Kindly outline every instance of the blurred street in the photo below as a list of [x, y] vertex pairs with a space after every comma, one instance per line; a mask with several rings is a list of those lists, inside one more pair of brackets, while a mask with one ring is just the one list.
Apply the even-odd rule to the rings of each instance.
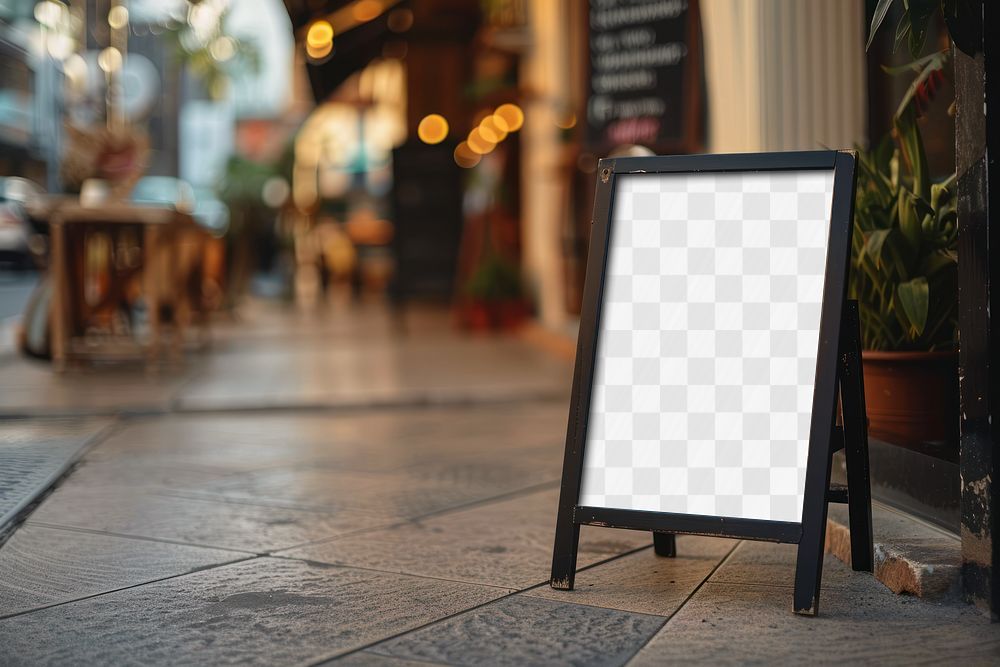
[[519, 340], [454, 335], [443, 312], [416, 309], [405, 318], [406, 334], [398, 333], [388, 311], [375, 307], [317, 315], [256, 300], [240, 311], [237, 322], [218, 327], [211, 354], [193, 355], [181, 369], [152, 373], [139, 365], [70, 374], [55, 380], [35, 362], [10, 359], [1, 366], [0, 404], [11, 418], [2, 427], [4, 447], [24, 442], [59, 444], [70, 459], [85, 448], [83, 459], [0, 550], [0, 643], [4, 664], [317, 664], [341, 655], [345, 665], [479, 664], [662, 664], [686, 658], [724, 664], [738, 642], [744, 658], [782, 661], [809, 654], [815, 662], [905, 663], [946, 659], [958, 642], [968, 664], [988, 664], [1000, 656], [1000, 631], [971, 606], [895, 595], [871, 577], [827, 556], [822, 618], [809, 620], [789, 613], [795, 546], [680, 536], [676, 560], [656, 557], [648, 533], [584, 527], [576, 591], [553, 591], [547, 583], [568, 401], [569, 365]]
[[[996, 272], [986, 139], [998, 137], [985, 114], [989, 3], [777, 0], [0, 0], [0, 665], [425, 665], [898, 664], [927, 663], [1000, 664], [1000, 557], [995, 432], [997, 336], [991, 334], [989, 275]], [[613, 204], [623, 181], [715, 162], [703, 155], [740, 154], [739, 165], [783, 165], [788, 152], [820, 150], [787, 163], [857, 165], [852, 225], [832, 223], [847, 201], [781, 185], [724, 202], [706, 188], [676, 201], [651, 180], [639, 206]], [[862, 337], [861, 368], [804, 379], [813, 362], [795, 361], [784, 341], [805, 340], [785, 235], [800, 237], [800, 195], [827, 207], [815, 214], [832, 241], [799, 263], [818, 295], [806, 305], [829, 328], [833, 249], [852, 249], [844, 293], [858, 308]], [[622, 498], [806, 499], [830, 516], [799, 510], [799, 522], [690, 507], [680, 515]], [[833, 433], [804, 410], [846, 380], [863, 378], [866, 416]], [[826, 546], [819, 619], [792, 613], [797, 547], [728, 538], [799, 539], [808, 571]], [[589, 448], [628, 489], [592, 510], [572, 486]], [[685, 299], [700, 312], [765, 312], [767, 302], [798, 319], [704, 326], [673, 306]], [[791, 403], [812, 435], [743, 438], [730, 428], [791, 419]], [[565, 537], [582, 530], [575, 591], [558, 590], [574, 557], [553, 545], [558, 508]], [[635, 241], [634, 281], [608, 288], [620, 233]], [[628, 349], [606, 374], [600, 352], [577, 354], [577, 341], [610, 340]], [[590, 385], [629, 369], [615, 386], [614, 411], [589, 403]], [[637, 320], [610, 328], [601, 318], [634, 296]], [[746, 328], [771, 346], [711, 350]], [[851, 569], [851, 523], [858, 569], [868, 567], [868, 487], [872, 498], [873, 573]], [[870, 464], [844, 486], [846, 451]], [[674, 371], [689, 346], [699, 348], [690, 378]], [[616, 424], [607, 443], [586, 425], [607, 418]], [[656, 556], [650, 528], [662, 553], [677, 528], [677, 557]], [[569, 413], [575, 369], [582, 406]], [[814, 475], [831, 461], [832, 488]], [[687, 263], [683, 245], [712, 261]], [[660, 230], [688, 217], [693, 231]], [[566, 453], [567, 423], [580, 442]], [[959, 259], [959, 247], [992, 249]], [[558, 505], [564, 464], [569, 491]], [[690, 414], [706, 432], [686, 431]]]
[[6, 273], [0, 273], [0, 321], [19, 316], [23, 311], [32, 291], [38, 280], [37, 274], [31, 273], [20, 274]]

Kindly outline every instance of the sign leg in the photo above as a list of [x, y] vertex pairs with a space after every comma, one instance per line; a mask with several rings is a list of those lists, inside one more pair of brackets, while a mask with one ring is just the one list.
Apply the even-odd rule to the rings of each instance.
[[854, 570], [871, 572], [873, 568], [873, 544], [867, 426], [861, 357], [860, 327], [857, 302], [852, 300], [845, 303], [843, 342], [842, 346], [841, 393], [845, 440], [845, 456], [847, 468], [849, 517], [851, 541], [851, 565]]
[[572, 517], [561, 510], [557, 523], [550, 584], [553, 589], [572, 590], [574, 585], [580, 529], [579, 524], [574, 523]]
[[802, 535], [798, 546], [794, 590], [794, 613], [817, 616], [824, 556], [828, 504], [826, 496], [830, 484], [831, 464], [831, 453], [826, 451], [821, 463], [810, 470], [818, 476], [812, 486], [807, 478], [806, 496], [802, 519]]
[[674, 534], [667, 533], [653, 532], [654, 551], [657, 556], [666, 557], [676, 557], [676, 539]]

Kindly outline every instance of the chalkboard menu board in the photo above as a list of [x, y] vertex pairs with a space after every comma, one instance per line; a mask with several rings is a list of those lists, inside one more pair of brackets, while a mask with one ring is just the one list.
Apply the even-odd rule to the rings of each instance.
[[588, 143], [598, 149], [625, 144], [641, 144], [662, 152], [693, 150], [700, 142], [700, 89], [697, 8], [695, 0], [589, 0], [589, 35], [590, 69], [587, 114]]

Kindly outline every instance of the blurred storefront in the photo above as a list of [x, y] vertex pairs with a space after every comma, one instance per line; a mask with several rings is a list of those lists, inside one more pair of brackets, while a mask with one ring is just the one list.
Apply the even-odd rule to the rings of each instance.
[[[373, 62], [398, 62], [406, 79], [405, 109], [406, 133], [390, 137], [394, 145], [418, 143], [418, 124], [435, 113], [447, 123], [445, 136], [424, 145], [424, 151], [454, 152], [466, 136], [505, 103], [523, 112], [523, 127], [461, 162], [466, 202], [466, 236], [494, 237], [486, 252], [491, 275], [503, 277], [506, 262], [518, 267], [521, 296], [543, 326], [571, 332], [579, 307], [596, 161], [600, 157], [638, 145], [657, 153], [802, 149], [823, 146], [851, 147], [866, 140], [864, 32], [864, 3], [803, 2], [785, 11], [773, 3], [657, 1], [627, 3], [511, 0], [400, 2], [328, 2], [317, 12], [306, 2], [286, 1], [315, 98], [327, 101], [358, 87], [350, 78]], [[485, 253], [466, 249], [458, 261], [458, 283], [450, 287], [458, 297]], [[318, 46], [310, 44], [310, 31], [320, 20], [330, 26], [329, 52], [317, 33]], [[469, 224], [473, 210], [486, 217], [485, 232]], [[807, 39], [811, 26], [832, 26]]]

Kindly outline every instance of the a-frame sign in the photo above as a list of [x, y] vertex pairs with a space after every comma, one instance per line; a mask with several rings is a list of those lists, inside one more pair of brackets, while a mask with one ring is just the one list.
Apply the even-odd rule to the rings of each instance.
[[[850, 256], [856, 160], [853, 152], [815, 151], [786, 153], [622, 158], [601, 160], [573, 386], [551, 578], [553, 588], [573, 588], [580, 525], [592, 525], [652, 531], [658, 555], [675, 555], [674, 534], [686, 533], [798, 544], [793, 610], [806, 614], [817, 614], [823, 560], [828, 501], [849, 503], [853, 569], [872, 570], [871, 510], [866, 427], [857, 304], [845, 300]], [[849, 485], [830, 488], [831, 456], [845, 448]]]

